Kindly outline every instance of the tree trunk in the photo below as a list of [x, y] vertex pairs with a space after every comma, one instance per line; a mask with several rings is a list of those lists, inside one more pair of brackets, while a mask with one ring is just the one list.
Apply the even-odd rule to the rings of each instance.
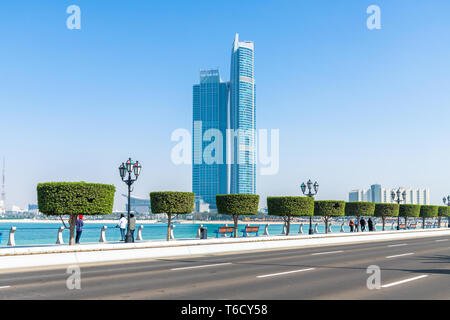
[[70, 215], [69, 218], [70, 232], [69, 245], [71, 245], [71, 246], [75, 244], [75, 230], [77, 218], [77, 215]]
[[357, 224], [357, 232], [360, 232], [360, 216], [357, 216], [357, 222], [356, 220]]
[[405, 221], [405, 231], [407, 228], [407, 217], [404, 217]]
[[240, 216], [236, 215], [233, 215], [234, 227], [234, 238], [237, 238], [237, 233], [238, 217]]
[[439, 215], [438, 220], [438, 228], [442, 227], [441, 226], [441, 218]]
[[385, 217], [382, 217], [382, 230], [385, 231]]
[[289, 216], [287, 217], [286, 226], [286, 235], [289, 235], [290, 233], [290, 224], [291, 216]]
[[425, 217], [423, 217], [423, 229], [425, 229]]
[[327, 235], [328, 231], [328, 218], [325, 217], [324, 219], [325, 223], [325, 232]]
[[167, 235], [167, 241], [170, 241], [171, 224], [171, 214], [169, 213], [167, 213], [168, 219]]

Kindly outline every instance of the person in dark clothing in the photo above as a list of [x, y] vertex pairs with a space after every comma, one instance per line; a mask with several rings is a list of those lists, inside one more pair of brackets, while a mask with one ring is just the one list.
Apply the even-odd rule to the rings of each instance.
[[80, 215], [77, 220], [76, 223], [76, 244], [79, 244], [80, 238], [82, 233], [82, 229], [84, 225], [83, 218], [83, 217], [84, 216]]
[[374, 231], [373, 226], [373, 222], [370, 217], [368, 220], [368, 225], [369, 231]]
[[130, 230], [132, 241], [133, 243], [134, 241], [134, 235], [136, 223], [136, 218], [135, 218], [134, 214], [130, 214]]
[[364, 218], [362, 217], [360, 220], [361, 231], [364, 232], [365, 230], [366, 222]]

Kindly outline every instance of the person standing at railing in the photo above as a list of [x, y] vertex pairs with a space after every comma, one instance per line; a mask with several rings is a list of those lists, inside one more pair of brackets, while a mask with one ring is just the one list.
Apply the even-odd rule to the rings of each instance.
[[125, 214], [121, 214], [117, 227], [120, 229], [121, 236], [121, 240], [119, 241], [125, 241], [125, 237], [127, 225], [128, 222], [124, 215]]
[[350, 231], [350, 232], [354, 232], [354, 229], [355, 225], [352, 219], [351, 218], [349, 223]]
[[134, 242], [134, 235], [136, 223], [136, 219], [134, 215], [135, 214], [130, 214], [130, 230], [132, 242]]
[[84, 225], [83, 218], [83, 217], [84, 216], [80, 215], [77, 220], [76, 223], [76, 244], [79, 244], [80, 238], [82, 233], [82, 229]]

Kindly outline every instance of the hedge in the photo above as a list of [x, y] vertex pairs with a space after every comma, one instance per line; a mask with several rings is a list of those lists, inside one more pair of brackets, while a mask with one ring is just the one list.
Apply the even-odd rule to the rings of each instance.
[[431, 205], [422, 205], [420, 211], [420, 217], [427, 218], [437, 217], [438, 216], [439, 206]]
[[113, 185], [100, 184], [96, 183], [76, 182], [51, 182], [49, 183], [39, 183], [37, 186], [37, 198], [39, 211], [46, 215], [69, 215], [70, 235], [70, 244], [74, 245], [74, 233], [76, 221], [78, 215], [106, 215], [112, 213], [114, 200], [115, 188]]
[[150, 195], [151, 209], [153, 214], [163, 213], [167, 214], [168, 218], [167, 231], [167, 241], [171, 240], [170, 239], [170, 231], [172, 216], [174, 214], [185, 214], [194, 212], [195, 194], [190, 192], [189, 192], [159, 191], [161, 192], [151, 192]]
[[441, 217], [450, 217], [450, 206], [439, 206], [438, 211], [438, 216]]
[[233, 217], [234, 225], [234, 237], [237, 238], [237, 229], [238, 217], [241, 215], [258, 215], [259, 195], [247, 194], [227, 194], [225, 195], [216, 195], [216, 203], [219, 214], [231, 215]]
[[345, 210], [346, 202], [344, 201], [324, 200], [326, 201], [315, 201], [314, 206], [314, 216], [322, 216], [324, 220], [325, 224], [325, 233], [328, 233], [328, 222], [330, 217], [345, 216]]
[[375, 203], [369, 202], [347, 202], [345, 205], [345, 215], [348, 216], [358, 216], [356, 217], [365, 216], [372, 216], [374, 215], [375, 207]]
[[398, 211], [398, 216], [408, 218], [408, 217], [413, 218], [415, 218], [419, 216], [420, 214], [420, 210], [421, 206], [416, 204], [401, 204]]
[[285, 221], [287, 228], [286, 234], [289, 235], [290, 231], [290, 222], [292, 216], [312, 216], [314, 213], [314, 199], [311, 197], [287, 196], [282, 197], [267, 197], [268, 214], [276, 216], [282, 216]]
[[374, 216], [383, 218], [382, 219], [383, 229], [384, 232], [385, 228], [385, 218], [388, 217], [398, 217], [399, 215], [399, 204], [385, 203], [376, 203], [375, 205], [375, 209]]

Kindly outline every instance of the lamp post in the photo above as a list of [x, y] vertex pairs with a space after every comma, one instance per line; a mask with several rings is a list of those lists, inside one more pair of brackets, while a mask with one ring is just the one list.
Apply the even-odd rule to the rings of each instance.
[[[302, 183], [301, 187], [302, 193], [306, 196], [311, 197], [315, 196], [318, 192], [318, 189], [319, 185], [317, 181], [313, 184], [311, 180], [307, 180], [309, 181], [305, 184], [306, 183]], [[313, 234], [312, 223], [312, 216], [310, 216], [310, 222], [309, 233], [310, 235]], [[308, 188], [308, 193], [306, 193], [306, 188]], [[313, 194], [312, 189], [314, 189], [314, 193]]]
[[[138, 178], [140, 174], [141, 168], [142, 168], [138, 161], [134, 163], [130, 157], [126, 162], [121, 164], [119, 167], [119, 172], [122, 180], [127, 184], [128, 188], [128, 216], [127, 231], [125, 239], [125, 243], [131, 243], [132, 241], [131, 233], [130, 228], [130, 217], [131, 195], [131, 186]], [[135, 179], [131, 177], [132, 172], [134, 173]], [[128, 172], [128, 178], [125, 177]]]
[[[391, 194], [392, 200], [397, 202], [399, 205], [402, 201], [406, 201], [406, 191], [401, 192], [400, 188], [398, 188], [397, 191], [392, 190]], [[399, 230], [400, 220], [400, 216], [398, 216], [398, 221], [397, 230]]]

